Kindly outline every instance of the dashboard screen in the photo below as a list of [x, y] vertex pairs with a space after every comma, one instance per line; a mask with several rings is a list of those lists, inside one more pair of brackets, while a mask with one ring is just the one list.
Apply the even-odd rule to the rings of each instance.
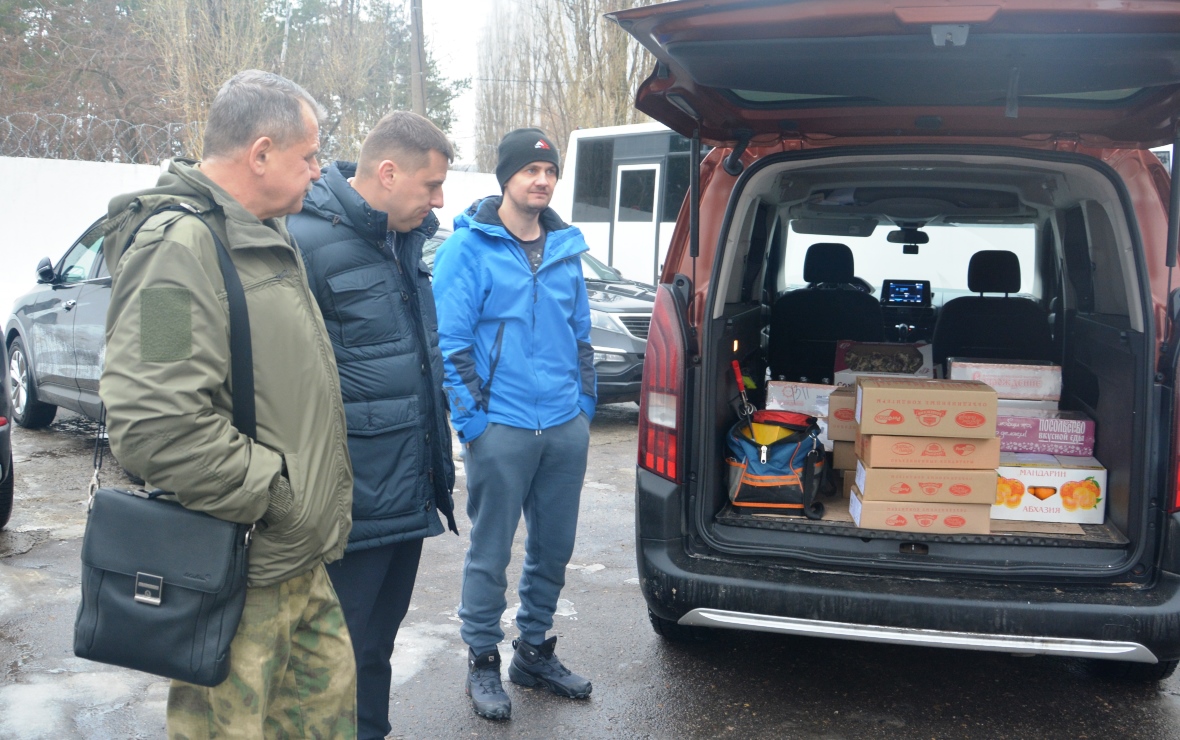
[[930, 305], [932, 296], [930, 281], [918, 280], [886, 280], [883, 285], [881, 302], [886, 305], [924, 307]]

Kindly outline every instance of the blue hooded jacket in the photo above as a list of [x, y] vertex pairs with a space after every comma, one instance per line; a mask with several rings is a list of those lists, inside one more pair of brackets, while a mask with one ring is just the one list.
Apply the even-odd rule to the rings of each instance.
[[421, 259], [422, 245], [439, 226], [433, 213], [415, 230], [389, 238], [386, 213], [372, 208], [346, 180], [355, 174], [355, 164], [339, 161], [328, 167], [305, 199], [302, 211], [288, 217], [287, 224], [301, 251], [310, 288], [319, 305], [334, 348], [347, 422], [348, 446], [354, 473], [353, 525], [346, 551], [351, 552], [443, 533], [440, 512], [452, 531], [458, 531], [453, 517], [451, 439], [440, 389], [443, 373], [428, 269]]
[[444, 359], [444, 391], [449, 403], [452, 422], [462, 442], [471, 442], [483, 432], [489, 422], [539, 431], [565, 423], [582, 411], [592, 418], [596, 399], [596, 383], [590, 334], [590, 314], [580, 255], [589, 249], [580, 231], [562, 222], [551, 208], [540, 214], [546, 237], [543, 259], [535, 274], [517, 240], [505, 228], [498, 215], [500, 195], [481, 200], [455, 219], [455, 233], [439, 247], [434, 268], [434, 290], [439, 319], [440, 348]]

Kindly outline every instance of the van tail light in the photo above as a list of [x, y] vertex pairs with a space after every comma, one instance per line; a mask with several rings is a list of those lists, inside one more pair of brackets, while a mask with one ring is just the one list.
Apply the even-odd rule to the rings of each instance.
[[8, 420], [5, 416], [0, 416], [0, 427], [2, 427], [7, 426], [8, 422]]
[[645, 353], [643, 377], [640, 398], [638, 466], [676, 483], [682, 482], [683, 474], [682, 458], [684, 447], [684, 404], [685, 336], [676, 301], [668, 285], [661, 285], [657, 290]]

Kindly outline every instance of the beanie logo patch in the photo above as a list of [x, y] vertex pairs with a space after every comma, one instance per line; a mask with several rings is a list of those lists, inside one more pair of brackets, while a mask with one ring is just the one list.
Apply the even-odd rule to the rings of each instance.
[[534, 146], [535, 149], [545, 149], [547, 150], [551, 148], [548, 143], [543, 140], [538, 140]]

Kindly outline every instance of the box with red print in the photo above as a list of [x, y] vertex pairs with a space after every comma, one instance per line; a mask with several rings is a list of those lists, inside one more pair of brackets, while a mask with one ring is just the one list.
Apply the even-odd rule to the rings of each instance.
[[997, 398], [995, 390], [978, 381], [869, 377], [859, 379], [857, 384], [855, 417], [859, 433], [867, 435], [878, 434], [897, 436], [992, 438], [996, 437]]

